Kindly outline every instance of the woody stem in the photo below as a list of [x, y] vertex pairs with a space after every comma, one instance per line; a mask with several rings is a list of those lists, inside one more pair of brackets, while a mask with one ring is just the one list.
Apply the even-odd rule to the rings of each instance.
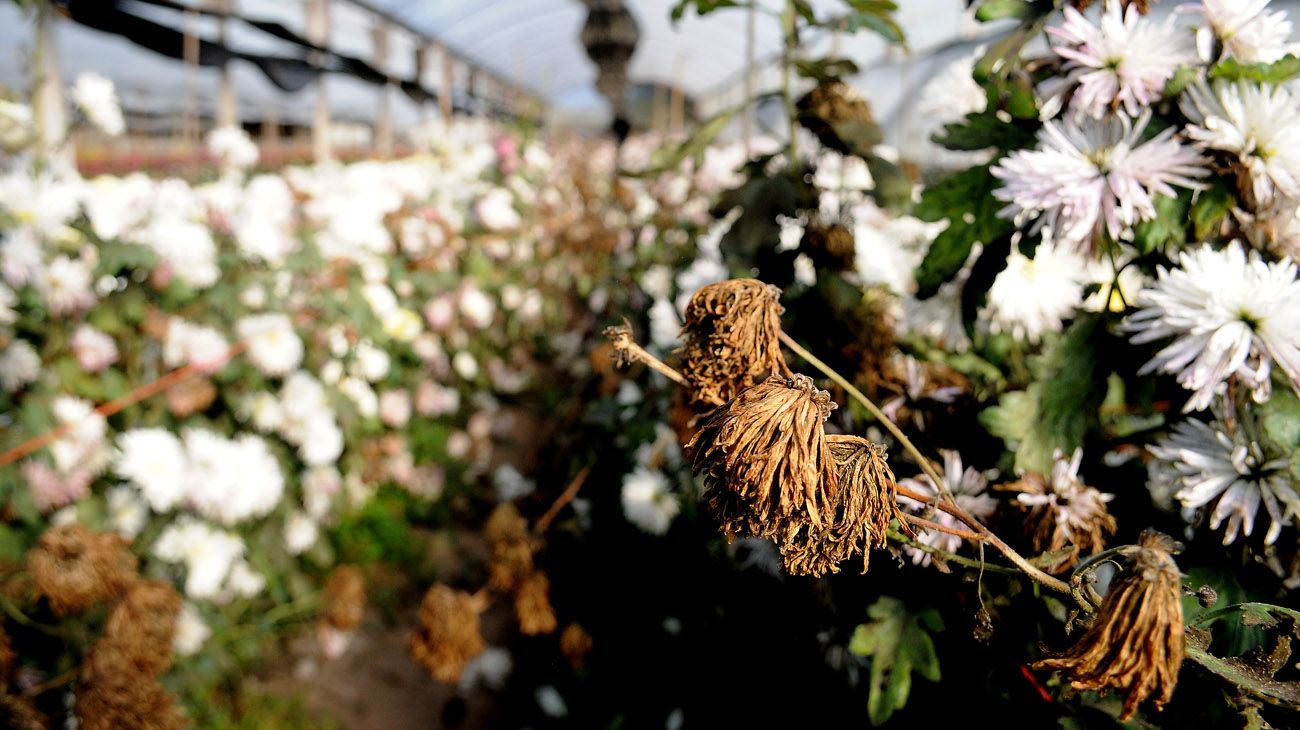
[[779, 331], [779, 337], [783, 344], [843, 389], [851, 397], [867, 409], [898, 441], [939, 490], [934, 501], [937, 507], [940, 496], [952, 506], [953, 511], [945, 510], [969, 526], [1034, 581], [1054, 591], [1068, 595], [1072, 592], [1065, 582], [1046, 573], [1031, 564], [981, 523], [958, 505], [949, 487], [931, 463], [893, 421], [863, 393], [839, 373], [797, 343], [785, 331]]

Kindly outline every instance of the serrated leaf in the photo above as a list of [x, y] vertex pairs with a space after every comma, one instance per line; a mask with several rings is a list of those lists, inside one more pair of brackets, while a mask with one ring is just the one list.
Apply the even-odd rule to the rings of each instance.
[[1166, 246], [1174, 246], [1182, 244], [1186, 239], [1188, 215], [1191, 204], [1191, 191], [1183, 190], [1177, 198], [1157, 194], [1154, 200], [1155, 217], [1140, 223], [1135, 227], [1134, 245], [1141, 253], [1147, 254]]
[[1103, 348], [1100, 341], [1106, 331], [1099, 316], [1090, 314], [1078, 317], [1045, 355], [1040, 376], [1039, 412], [1036, 421], [1037, 427], [1044, 432], [1052, 447], [1068, 454], [1082, 445], [1086, 430], [1095, 421], [1097, 412], [1106, 394], [1108, 373], [1097, 367], [1097, 357]]
[[968, 114], [963, 121], [945, 124], [944, 131], [933, 136], [932, 141], [950, 150], [963, 151], [978, 151], [992, 147], [1004, 150], [1024, 148], [1032, 145], [1034, 137], [1032, 132], [997, 118], [995, 114], [990, 112]]
[[888, 42], [906, 46], [906, 39], [904, 31], [893, 18], [883, 12], [861, 11], [848, 14], [842, 20], [844, 31], [850, 33], [854, 33], [860, 30], [870, 30], [883, 38]]
[[932, 608], [918, 614], [909, 612], [902, 600], [887, 596], [881, 598], [868, 608], [868, 616], [874, 620], [856, 627], [848, 648], [853, 653], [871, 658], [868, 701], [868, 714], [873, 725], [883, 724], [897, 711], [906, 705], [911, 689], [911, 675], [915, 673], [933, 682], [939, 681], [941, 676], [938, 658], [927, 627], [934, 631], [943, 630], [942, 621]]
[[999, 181], [990, 174], [987, 163], [955, 174], [926, 189], [913, 214], [929, 223], [947, 219], [948, 227], [939, 234], [931, 245], [916, 272], [919, 298], [927, 298], [937, 292], [940, 286], [955, 276], [966, 262], [975, 243], [988, 243], [1013, 230], [1012, 222], [997, 215], [1003, 204], [993, 197], [993, 191], [999, 187]]
[[1226, 58], [1211, 68], [1208, 75], [1211, 80], [1246, 80], [1270, 84], [1279, 84], [1300, 77], [1300, 58], [1293, 54], [1288, 54], [1274, 63], [1243, 63], [1234, 58]]
[[1265, 435], [1283, 450], [1289, 452], [1300, 446], [1300, 400], [1291, 389], [1277, 388], [1273, 393], [1269, 400], [1259, 406], [1259, 419]]

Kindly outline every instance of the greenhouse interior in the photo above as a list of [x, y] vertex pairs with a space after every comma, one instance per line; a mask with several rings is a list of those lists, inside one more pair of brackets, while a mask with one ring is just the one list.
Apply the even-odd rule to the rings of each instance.
[[0, 0], [0, 729], [770, 728], [992, 726], [1057, 730], [1300, 729], [1300, 46], [1298, 2], [1271, 0]]

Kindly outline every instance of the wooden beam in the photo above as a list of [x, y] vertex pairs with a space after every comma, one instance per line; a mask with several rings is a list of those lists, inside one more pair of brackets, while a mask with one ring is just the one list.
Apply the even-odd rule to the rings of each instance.
[[379, 88], [376, 121], [375, 126], [376, 152], [380, 158], [390, 158], [393, 153], [392, 88], [393, 80], [387, 73], [389, 50], [389, 28], [386, 22], [382, 21], [372, 30], [373, 46], [373, 65], [387, 75], [387, 82]]
[[[317, 163], [329, 162], [333, 157], [331, 138], [331, 122], [325, 76], [321, 73], [315, 83], [315, 104], [312, 128], [313, 154]], [[306, 0], [306, 27], [308, 40], [320, 47], [329, 47], [330, 23], [329, 0]]]
[[[216, 113], [216, 123], [218, 127], [238, 126], [240, 122], [238, 112], [238, 101], [231, 66], [228, 62], [221, 67], [219, 92]], [[236, 12], [237, 0], [208, 0], [209, 6], [222, 13], [217, 19], [219, 40], [224, 44], [228, 38], [228, 16]]]
[[57, 35], [58, 17], [50, 3], [37, 3], [36, 40], [35, 47], [37, 56], [33, 64], [33, 79], [35, 110], [37, 118], [38, 148], [41, 154], [46, 156], [54, 154], [62, 144], [67, 132], [67, 123]]

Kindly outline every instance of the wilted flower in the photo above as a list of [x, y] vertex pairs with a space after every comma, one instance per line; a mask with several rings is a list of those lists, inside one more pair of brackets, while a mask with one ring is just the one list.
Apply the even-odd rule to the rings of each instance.
[[779, 303], [780, 289], [753, 279], [734, 279], [704, 286], [693, 295], [686, 309], [684, 331], [686, 342], [683, 352], [682, 374], [688, 382], [694, 402], [708, 406], [718, 406], [728, 402], [767, 373], [791, 376], [781, 351], [779, 340], [781, 307]]
[[55, 615], [66, 616], [116, 597], [136, 578], [137, 559], [128, 551], [126, 540], [115, 534], [93, 533], [76, 523], [48, 529], [27, 556], [27, 569], [31, 574], [37, 596], [45, 596]]
[[335, 629], [342, 631], [349, 631], [355, 628], [362, 622], [366, 602], [365, 581], [364, 576], [359, 568], [353, 565], [340, 565], [333, 570], [322, 591], [323, 603], [321, 619]]
[[1071, 459], [1056, 451], [1050, 478], [1034, 472], [1025, 472], [1017, 482], [1001, 485], [1000, 489], [1018, 492], [1017, 503], [1028, 512], [1026, 528], [1033, 541], [1035, 549], [1041, 552], [1069, 550], [1054, 568], [1058, 573], [1074, 565], [1082, 553], [1094, 554], [1104, 549], [1108, 537], [1114, 535], [1117, 527], [1115, 519], [1105, 506], [1114, 496], [1084, 484], [1078, 475], [1083, 450], [1077, 448]]
[[558, 625], [554, 610], [549, 600], [550, 582], [545, 573], [536, 569], [518, 584], [515, 599], [515, 610], [521, 633], [528, 635], [540, 635], [553, 633]]
[[1171, 699], [1184, 655], [1185, 644], [1182, 608], [1181, 574], [1171, 556], [1178, 546], [1172, 539], [1153, 530], [1145, 530], [1136, 545], [1121, 548], [1118, 555], [1128, 563], [1113, 581], [1093, 622], [1077, 643], [1063, 654], [1036, 662], [1034, 669], [1059, 669], [1075, 689], [1105, 692], [1113, 689], [1127, 692], [1119, 719], [1122, 723], [1132, 717], [1143, 700], [1155, 693], [1154, 706], [1158, 710]]
[[[997, 500], [985, 493], [988, 483], [988, 475], [971, 467], [963, 467], [962, 455], [954, 450], [940, 449], [944, 464], [943, 477], [961, 509], [982, 522], [992, 516], [997, 507]], [[918, 535], [917, 541], [951, 554], [956, 553], [962, 545], [962, 537], [930, 530]], [[919, 477], [903, 480], [900, 485], [914, 492], [933, 498], [937, 493], [936, 488], [926, 474]], [[945, 511], [936, 511], [930, 519], [945, 527], [956, 528], [965, 527], [954, 517]], [[907, 546], [905, 550], [917, 565], [928, 565], [931, 561], [931, 554], [919, 548]], [[919, 514], [927, 510], [932, 502], [920, 502], [900, 495], [899, 502], [911, 512]]]
[[491, 551], [489, 566], [489, 586], [500, 591], [512, 591], [534, 570], [533, 557], [534, 551], [526, 521], [511, 502], [502, 502], [496, 506], [485, 524], [484, 535]]
[[412, 658], [427, 669], [434, 678], [444, 683], [454, 683], [458, 681], [467, 662], [484, 651], [486, 647], [480, 628], [480, 614], [484, 607], [478, 598], [439, 584], [431, 587], [424, 596], [419, 611], [419, 625], [410, 638], [409, 647]]
[[561, 651], [575, 669], [580, 667], [584, 664], [587, 654], [591, 651], [593, 644], [592, 636], [578, 623], [570, 623], [562, 632], [560, 638]]
[[110, 650], [121, 654], [128, 661], [131, 670], [150, 677], [159, 676], [171, 666], [173, 639], [177, 631], [177, 619], [182, 607], [182, 600], [170, 583], [163, 581], [136, 581], [125, 593], [109, 614], [103, 637], [96, 647], [96, 651]]

